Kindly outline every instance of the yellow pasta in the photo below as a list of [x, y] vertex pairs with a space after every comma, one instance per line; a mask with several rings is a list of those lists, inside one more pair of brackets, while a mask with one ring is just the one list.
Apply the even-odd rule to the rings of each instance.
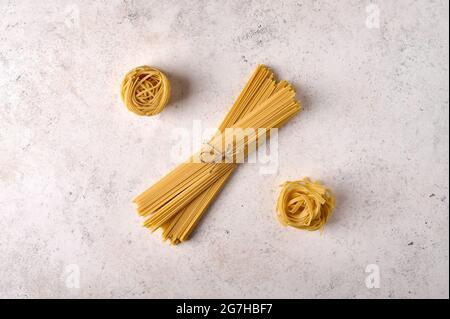
[[277, 202], [277, 213], [279, 221], [284, 225], [311, 231], [322, 229], [332, 214], [335, 207], [335, 198], [332, 192], [318, 181], [312, 182], [307, 178], [297, 181], [290, 181], [286, 182], [282, 185], [282, 189]]
[[[159, 228], [163, 228], [163, 238], [170, 240], [172, 244], [177, 244], [187, 239], [207, 208], [223, 186], [237, 165], [237, 163], [214, 162], [212, 163], [199, 160], [203, 151], [199, 151], [186, 162], [180, 165], [154, 185], [134, 199], [139, 214], [147, 218], [143, 224], [153, 231]], [[208, 144], [215, 149], [223, 150], [223, 141], [235, 130], [242, 128], [274, 128], [279, 127], [300, 111], [300, 104], [296, 101], [294, 90], [287, 82], [283, 81], [276, 83], [272, 72], [261, 64], [252, 76], [220, 126], [218, 132]], [[255, 143], [260, 136], [256, 135], [249, 139], [237, 140], [230, 151], [234, 158], [238, 153], [248, 151], [248, 144]]]
[[166, 76], [158, 69], [147, 66], [140, 66], [128, 72], [125, 76], [122, 82], [121, 95], [122, 100], [129, 110], [139, 115], [148, 116], [156, 115], [162, 111], [168, 102], [170, 94], [170, 84]]

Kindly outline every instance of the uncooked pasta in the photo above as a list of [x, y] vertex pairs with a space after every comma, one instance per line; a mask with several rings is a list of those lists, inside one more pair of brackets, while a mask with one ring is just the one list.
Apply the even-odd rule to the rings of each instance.
[[332, 214], [335, 207], [335, 198], [332, 192], [328, 189], [319, 181], [313, 182], [307, 178], [296, 181], [287, 181], [282, 185], [282, 189], [277, 202], [277, 213], [279, 221], [284, 225], [311, 231], [322, 229]]
[[[163, 228], [163, 238], [170, 240], [172, 244], [176, 244], [187, 239], [207, 208], [223, 186], [238, 164], [234, 162], [230, 163], [218, 161], [210, 162], [201, 161], [201, 150], [187, 161], [181, 164], [134, 200], [140, 215], [146, 218], [144, 225], [153, 231], [159, 228]], [[252, 76], [220, 126], [217, 134], [207, 143], [215, 149], [223, 150], [223, 140], [235, 130], [244, 128], [278, 128], [300, 111], [300, 104], [296, 101], [294, 89], [287, 82], [283, 81], [276, 83], [272, 72], [264, 66], [260, 65]], [[237, 140], [230, 151], [233, 158], [240, 152], [250, 149], [248, 145], [257, 141], [259, 136], [259, 132], [250, 138]]]
[[121, 95], [122, 100], [129, 110], [139, 115], [148, 116], [156, 115], [162, 111], [168, 102], [170, 94], [170, 84], [165, 74], [155, 68], [147, 66], [140, 66], [128, 72], [125, 76], [122, 82]]

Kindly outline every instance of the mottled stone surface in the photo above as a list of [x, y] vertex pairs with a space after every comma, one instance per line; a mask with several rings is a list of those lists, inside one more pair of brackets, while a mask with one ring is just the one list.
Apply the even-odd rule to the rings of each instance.
[[[0, 297], [194, 297], [259, 297], [314, 298], [449, 297], [449, 184], [448, 1], [371, 1], [346, 1], [338, 4], [334, 1], [185, 1], [0, 1]], [[160, 240], [159, 234], [148, 234], [129, 200], [172, 169], [173, 130], [180, 127], [191, 130], [194, 119], [206, 126], [218, 124], [258, 63], [265, 63], [274, 69], [278, 76], [295, 83], [305, 111], [279, 133], [279, 169], [277, 174], [261, 175], [257, 164], [243, 165], [223, 190], [189, 242], [173, 248]], [[282, 227], [276, 219], [274, 207], [281, 181], [305, 177], [319, 178], [336, 191], [338, 204], [336, 212], [323, 234]], [[156, 65], [168, 73], [173, 85], [172, 102], [159, 117], [139, 117], [127, 111], [118, 98], [121, 78], [129, 69], [142, 64]], [[380, 288], [368, 289], [365, 283], [367, 265], [376, 263], [380, 272]]]

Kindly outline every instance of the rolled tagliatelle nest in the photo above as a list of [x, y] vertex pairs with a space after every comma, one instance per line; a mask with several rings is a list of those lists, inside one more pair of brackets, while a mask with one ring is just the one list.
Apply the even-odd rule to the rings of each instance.
[[159, 70], [155, 68], [147, 66], [140, 66], [128, 72], [125, 76], [122, 82], [121, 95], [122, 100], [129, 110], [139, 115], [146, 116], [150, 116], [155, 115], [161, 112], [167, 104], [170, 96], [170, 84], [165, 74]]
[[312, 182], [307, 177], [301, 180], [284, 182], [282, 189], [277, 202], [277, 215], [279, 220], [283, 225], [311, 231], [322, 229], [332, 214], [335, 207], [335, 198], [332, 192], [323, 185], [320, 181]]

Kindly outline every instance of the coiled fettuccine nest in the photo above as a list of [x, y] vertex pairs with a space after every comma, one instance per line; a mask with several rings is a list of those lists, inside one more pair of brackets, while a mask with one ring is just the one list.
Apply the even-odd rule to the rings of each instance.
[[311, 231], [322, 229], [332, 214], [335, 207], [335, 198], [332, 192], [328, 189], [319, 181], [312, 182], [307, 178], [297, 181], [290, 181], [286, 182], [282, 185], [282, 189], [277, 202], [277, 213], [279, 221], [284, 225]]

